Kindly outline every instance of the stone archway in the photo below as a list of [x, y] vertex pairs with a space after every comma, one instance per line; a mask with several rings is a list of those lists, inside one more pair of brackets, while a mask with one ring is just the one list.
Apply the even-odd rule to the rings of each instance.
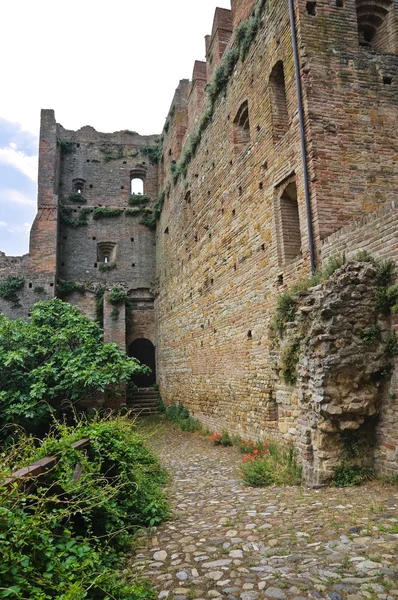
[[137, 359], [143, 364], [151, 368], [152, 372], [149, 376], [137, 376], [133, 377], [133, 383], [139, 388], [152, 386], [156, 381], [155, 345], [148, 339], [144, 338], [138, 338], [129, 345], [128, 355]]

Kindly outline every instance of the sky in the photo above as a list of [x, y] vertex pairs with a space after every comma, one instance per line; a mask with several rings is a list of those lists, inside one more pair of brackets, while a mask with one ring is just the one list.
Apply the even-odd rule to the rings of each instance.
[[41, 108], [54, 109], [56, 120], [66, 128], [75, 130], [89, 124], [99, 131], [108, 132], [129, 129], [142, 134], [161, 133], [179, 79], [191, 78], [194, 60], [204, 60], [205, 52], [204, 36], [210, 33], [216, 6], [230, 9], [230, 0], [117, 0], [108, 3], [95, 0], [69, 0], [65, 3], [48, 0], [3, 0], [0, 11], [0, 45], [2, 90], [0, 96], [0, 250], [13, 257], [28, 253], [29, 231], [36, 212], [37, 195], [37, 152]]

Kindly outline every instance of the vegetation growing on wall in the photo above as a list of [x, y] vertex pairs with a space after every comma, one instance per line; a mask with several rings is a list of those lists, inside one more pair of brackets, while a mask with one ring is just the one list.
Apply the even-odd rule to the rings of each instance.
[[86, 203], [87, 201], [87, 199], [81, 194], [76, 192], [69, 195], [69, 200], [78, 203]]
[[147, 157], [151, 165], [156, 165], [159, 163], [162, 151], [162, 147], [161, 140], [157, 139], [153, 145], [140, 148], [140, 151], [143, 156]]
[[107, 262], [109, 263], [100, 263], [98, 269], [101, 272], [106, 273], [116, 269], [117, 268], [117, 264], [113, 262], [113, 263]]
[[[240, 24], [236, 30], [234, 43], [232, 47], [224, 53], [221, 63], [215, 71], [212, 81], [207, 87], [208, 102], [196, 128], [190, 133], [177, 163], [170, 163], [171, 176], [174, 184], [176, 184], [180, 176], [186, 176], [188, 165], [194, 157], [201, 141], [203, 133], [213, 118], [216, 101], [225, 90], [239, 60], [244, 61], [261, 25], [261, 16], [267, 0], [259, 0], [252, 17]], [[153, 231], [156, 227], [156, 223], [160, 216], [166, 195], [165, 190], [161, 190], [154, 206], [153, 215], [140, 221]], [[170, 121], [175, 111], [174, 105], [164, 126], [164, 135], [169, 131]], [[159, 152], [159, 157], [162, 151], [161, 146]], [[162, 133], [161, 144], [163, 139]]]
[[94, 209], [93, 214], [93, 220], [97, 220], [105, 218], [111, 218], [120, 216], [124, 210], [117, 208], [99, 207]]
[[104, 147], [99, 149], [104, 155], [104, 162], [106, 163], [113, 160], [119, 160], [124, 158], [124, 151], [123, 147], [114, 148]]
[[[334, 272], [344, 264], [345, 260], [341, 255], [329, 260], [327, 264], [310, 278], [295, 284], [288, 290], [282, 293], [278, 298], [275, 313], [271, 322], [270, 328], [282, 338], [286, 329], [287, 324], [295, 320], [299, 298], [298, 292], [308, 291], [312, 287], [328, 280]], [[398, 285], [391, 285], [395, 277], [395, 263], [390, 260], [378, 263], [367, 251], [360, 251], [351, 260], [358, 262], [371, 262], [377, 270], [377, 284], [375, 302], [376, 310], [384, 314], [388, 314], [398, 309]], [[295, 385], [297, 378], [297, 364], [300, 356], [301, 340], [296, 338], [283, 350], [281, 358], [281, 370], [284, 381], [289, 385]], [[361, 332], [361, 337], [365, 346], [370, 346], [375, 342], [382, 339], [380, 327], [376, 321], [371, 327]], [[386, 356], [390, 359], [398, 354], [398, 344], [395, 331], [386, 342], [385, 349]]]
[[64, 297], [69, 295], [75, 292], [84, 293], [85, 289], [84, 286], [83, 286], [72, 281], [68, 281], [60, 280], [58, 284], [57, 285], [57, 292], [60, 297]]
[[0, 298], [9, 302], [15, 307], [21, 306], [20, 305], [18, 293], [24, 286], [25, 280], [21, 277], [9, 276], [4, 280], [0, 281]]
[[128, 202], [130, 205], [137, 206], [146, 205], [150, 200], [148, 196], [147, 195], [139, 194], [131, 194], [129, 197]]
[[75, 143], [71, 141], [64, 140], [60, 138], [57, 138], [57, 144], [60, 149], [62, 155], [63, 154], [68, 154], [73, 152], [75, 145]]
[[80, 211], [79, 209], [77, 218], [73, 218], [72, 215], [74, 211], [71, 207], [61, 206], [60, 209], [60, 216], [61, 220], [64, 224], [69, 226], [73, 228], [83, 227], [88, 225], [88, 216], [90, 213], [90, 208], [82, 208]]

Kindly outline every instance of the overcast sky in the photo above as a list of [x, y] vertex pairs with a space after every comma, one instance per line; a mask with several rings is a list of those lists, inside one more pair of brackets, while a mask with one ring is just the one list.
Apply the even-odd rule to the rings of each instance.
[[0, 100], [0, 250], [10, 255], [19, 255], [28, 252], [28, 233], [36, 211], [37, 150], [41, 108], [54, 108], [57, 121], [70, 130], [91, 124], [97, 131], [109, 132], [125, 129], [134, 130], [141, 134], [161, 133], [179, 79], [191, 78], [194, 60], [204, 60], [205, 51], [204, 38], [211, 30], [215, 7], [230, 8], [230, 0], [115, 0], [108, 2], [89, 0], [69, 0], [65, 3], [48, 0], [13, 0], [1, 3], [0, 16], [1, 95]]

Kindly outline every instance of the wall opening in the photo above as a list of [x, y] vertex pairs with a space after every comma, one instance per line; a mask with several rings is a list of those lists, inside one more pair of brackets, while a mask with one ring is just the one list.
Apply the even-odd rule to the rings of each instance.
[[73, 182], [73, 191], [74, 193], [83, 194], [84, 188], [85, 180], [81, 179], [74, 179]]
[[287, 106], [287, 102], [285, 82], [284, 69], [282, 61], [278, 61], [274, 66], [270, 75], [269, 84], [271, 109], [273, 141], [276, 142], [283, 138], [289, 128], [289, 118]]
[[235, 153], [240, 153], [250, 142], [250, 126], [249, 119], [248, 102], [246, 101], [241, 104], [239, 109], [233, 122], [233, 135], [234, 149]]
[[133, 383], [138, 387], [149, 387], [156, 383], [156, 370], [155, 351], [155, 347], [151, 341], [145, 338], [140, 338], [133, 341], [130, 345], [128, 351], [129, 356], [137, 359], [143, 364], [148, 366], [152, 372], [148, 375], [133, 376], [132, 379]]
[[97, 262], [102, 263], [107, 263], [114, 262], [116, 258], [116, 243], [112, 242], [102, 242], [97, 244]]
[[276, 225], [278, 245], [278, 254], [280, 265], [285, 265], [293, 261], [301, 255], [301, 238], [297, 191], [296, 183], [293, 177], [277, 188]]
[[393, 0], [356, 0], [356, 5], [359, 41], [360, 46], [366, 47], [382, 53], [395, 53], [396, 46], [395, 42], [396, 34], [394, 20]]
[[137, 168], [130, 171], [130, 194], [144, 194], [145, 180], [146, 172], [145, 168], [139, 169], [141, 168]]

